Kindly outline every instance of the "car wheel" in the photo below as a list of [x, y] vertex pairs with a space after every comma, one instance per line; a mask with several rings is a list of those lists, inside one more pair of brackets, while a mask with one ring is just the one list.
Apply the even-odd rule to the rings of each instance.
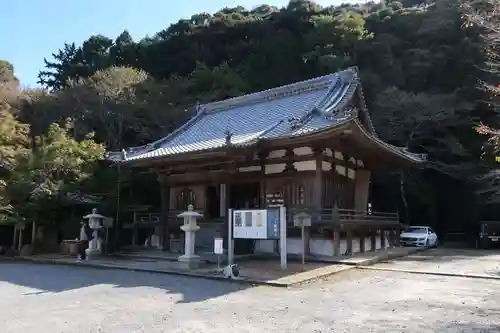
[[437, 238], [434, 244], [434, 248], [438, 248], [439, 244], [439, 240]]
[[426, 241], [425, 247], [428, 248], [430, 247], [430, 243], [428, 238]]

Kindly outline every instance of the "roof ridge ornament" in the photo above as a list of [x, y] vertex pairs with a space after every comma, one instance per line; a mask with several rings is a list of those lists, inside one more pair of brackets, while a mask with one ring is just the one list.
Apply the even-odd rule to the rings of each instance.
[[301, 126], [301, 121], [302, 119], [298, 117], [291, 117], [287, 119], [287, 120], [289, 124], [291, 129], [294, 130]]
[[226, 146], [230, 146], [232, 145], [231, 140], [233, 134], [232, 133], [228, 128], [224, 133], [225, 135], [225, 144]]

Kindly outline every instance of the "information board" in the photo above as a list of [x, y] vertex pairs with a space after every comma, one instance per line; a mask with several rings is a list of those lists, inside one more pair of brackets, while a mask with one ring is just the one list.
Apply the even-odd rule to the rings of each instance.
[[280, 235], [280, 211], [278, 206], [274, 208], [264, 209], [236, 210], [233, 211], [233, 238], [238, 239], [279, 239]]
[[282, 205], [278, 207], [271, 207], [267, 209], [239, 210], [228, 209], [228, 214], [228, 264], [231, 265], [234, 263], [234, 239], [253, 239], [257, 240], [264, 239], [275, 239], [279, 240], [280, 265], [283, 270], [287, 270], [287, 234], [286, 207]]
[[267, 209], [267, 235], [266, 239], [280, 239], [280, 218], [281, 220], [280, 211], [280, 207], [273, 207]]

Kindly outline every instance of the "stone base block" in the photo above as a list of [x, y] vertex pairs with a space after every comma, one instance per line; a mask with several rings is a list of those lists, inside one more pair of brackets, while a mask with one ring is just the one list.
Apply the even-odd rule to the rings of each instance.
[[198, 260], [194, 260], [192, 261], [179, 261], [175, 263], [175, 266], [179, 268], [180, 269], [196, 269], [200, 268], [203, 264], [202, 261]]
[[86, 249], [85, 251], [86, 255], [86, 259], [88, 260], [95, 259], [101, 257], [101, 252], [97, 250]]

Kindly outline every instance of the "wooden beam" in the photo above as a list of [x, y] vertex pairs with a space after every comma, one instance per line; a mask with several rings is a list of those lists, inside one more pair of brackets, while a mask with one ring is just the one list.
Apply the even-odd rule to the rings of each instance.
[[170, 250], [170, 223], [169, 225], [170, 220], [169, 216], [170, 204], [170, 185], [168, 181], [168, 174], [159, 174], [158, 178], [160, 186], [161, 196], [161, 213], [162, 217], [161, 226], [161, 238], [162, 248], [165, 250]]

